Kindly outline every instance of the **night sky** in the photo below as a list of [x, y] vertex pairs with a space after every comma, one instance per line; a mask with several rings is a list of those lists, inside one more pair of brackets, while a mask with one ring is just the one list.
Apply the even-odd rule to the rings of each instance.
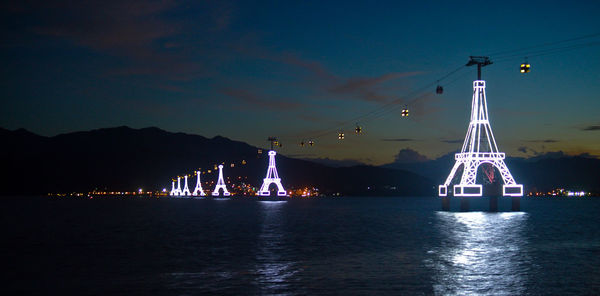
[[[282, 143], [281, 153], [300, 158], [329, 158], [379, 164], [410, 158], [434, 158], [459, 149], [467, 129], [475, 68], [463, 68], [440, 83], [446, 89], [443, 95], [435, 95], [435, 81], [467, 62], [470, 55], [490, 55], [495, 64], [484, 68], [491, 123], [500, 149], [512, 156], [529, 157], [555, 151], [600, 156], [600, 35], [553, 45], [557, 48], [581, 44], [590, 45], [527, 58], [533, 70], [525, 75], [518, 72], [525, 55], [495, 60], [493, 54], [600, 33], [600, 2], [596, 1], [492, 1], [479, 3], [472, 1], [362, 1], [274, 1], [270, 2], [186, 1], [16, 1], [2, 4], [1, 83], [0, 126], [10, 129], [24, 128], [46, 136], [75, 131], [126, 125], [136, 128], [155, 126], [169, 131], [193, 133], [209, 137], [219, 135], [265, 147], [268, 135], [280, 136]], [[338, 142], [336, 130], [341, 123], [347, 139]], [[382, 113], [352, 120], [388, 104]], [[317, 146], [301, 148], [297, 143], [314, 139]], [[352, 135], [356, 121], [364, 128], [361, 136]], [[404, 119], [399, 114], [406, 103], [412, 115]]]

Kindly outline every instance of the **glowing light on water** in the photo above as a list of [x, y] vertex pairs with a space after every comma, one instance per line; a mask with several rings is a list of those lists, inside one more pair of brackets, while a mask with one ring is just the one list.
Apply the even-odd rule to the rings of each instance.
[[451, 212], [437, 212], [435, 218], [438, 222], [434, 223], [442, 237], [438, 244], [433, 245], [426, 253], [431, 254], [424, 262], [432, 271], [434, 295], [523, 295], [527, 286], [528, 277], [532, 263], [526, 254], [527, 238], [524, 234], [528, 218], [528, 214], [524, 212], [498, 213], [472, 212], [459, 213]]

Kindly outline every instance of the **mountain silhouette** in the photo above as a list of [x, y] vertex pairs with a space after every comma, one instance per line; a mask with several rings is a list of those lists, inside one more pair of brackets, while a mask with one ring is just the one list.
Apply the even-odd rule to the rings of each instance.
[[[525, 193], [532, 191], [537, 191], [546, 192], [558, 188], [564, 188], [570, 190], [581, 190], [595, 192], [600, 192], [600, 180], [597, 173], [600, 169], [600, 159], [595, 158], [585, 154], [574, 156], [570, 156], [560, 152], [551, 152], [530, 158], [507, 157], [505, 161], [512, 175], [519, 184], [523, 184]], [[433, 180], [440, 184], [444, 182], [455, 162], [454, 157], [454, 153], [450, 153], [436, 159], [422, 162], [402, 163], [397, 162], [384, 165], [380, 167], [410, 171]]]
[[[241, 180], [255, 187], [260, 187], [267, 170], [268, 162], [267, 149], [258, 154], [260, 148], [219, 136], [210, 139], [199, 135], [169, 132], [153, 127], [136, 129], [124, 126], [63, 134], [51, 137], [40, 136], [23, 129], [12, 131], [0, 128], [2, 175], [0, 194], [43, 194], [53, 192], [87, 192], [95, 189], [116, 191], [151, 190], [170, 189], [172, 177], [191, 173], [199, 168], [213, 170], [212, 174], [203, 175], [203, 181], [216, 180], [214, 165], [225, 164], [224, 175]], [[304, 160], [290, 158], [278, 153], [277, 158], [277, 168], [283, 184], [287, 188], [300, 188], [306, 186], [316, 186], [325, 194], [339, 193], [349, 195], [430, 195], [435, 193], [434, 181], [408, 171], [362, 165], [349, 167], [336, 168]], [[190, 187], [195, 186], [195, 180], [190, 180]]]

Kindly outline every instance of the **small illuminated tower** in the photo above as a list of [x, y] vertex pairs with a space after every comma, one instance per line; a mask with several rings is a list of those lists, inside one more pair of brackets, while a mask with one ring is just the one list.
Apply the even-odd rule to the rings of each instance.
[[223, 172], [222, 174], [223, 165], [220, 165], [218, 166], [219, 170], [219, 174], [218, 181], [212, 193], [212, 196], [219, 196], [219, 189], [222, 189], [223, 191], [223, 196], [230, 196], [230, 194], [227, 189], [225, 183], [223, 179]]
[[182, 193], [180, 194], [183, 196], [191, 196], [191, 193], [188, 187], [188, 177], [186, 174], [184, 177], [184, 189]]
[[181, 186], [180, 182], [180, 178], [178, 175], [177, 180], [177, 190], [176, 188], [174, 196], [181, 196], [182, 194]]
[[281, 184], [281, 180], [278, 175], [276, 167], [275, 159], [276, 151], [272, 150], [268, 152], [269, 158], [269, 164], [267, 174], [265, 179], [264, 177], [263, 183], [257, 195], [264, 196], [270, 196], [269, 186], [274, 182], [278, 188], [277, 196], [286, 196], [286, 192]]
[[172, 190], [170, 192], [170, 196], [174, 196], [176, 195], [175, 184], [175, 183], [172, 179]]
[[194, 196], [204, 196], [206, 195], [202, 188], [201, 183], [201, 179], [200, 174], [201, 176], [201, 171], [198, 171], [196, 172], [197, 176], [197, 183], [194, 192], [191, 194]]
[[439, 196], [448, 196], [448, 187], [452, 181], [458, 169], [463, 165], [463, 171], [459, 184], [454, 185], [453, 190], [453, 196], [482, 196], [482, 185], [476, 183], [477, 168], [482, 164], [488, 164], [496, 167], [499, 171], [503, 181], [503, 196], [523, 196], [523, 186], [516, 183], [504, 161], [505, 157], [505, 153], [499, 152], [488, 118], [488, 113], [485, 90], [485, 81], [481, 79], [481, 67], [492, 63], [487, 57], [472, 57], [467, 66], [478, 65], [478, 80], [473, 81], [473, 88], [474, 88], [472, 100], [471, 115], [467, 133], [460, 153], [455, 154], [455, 163], [449, 175], [443, 185], [439, 185]]

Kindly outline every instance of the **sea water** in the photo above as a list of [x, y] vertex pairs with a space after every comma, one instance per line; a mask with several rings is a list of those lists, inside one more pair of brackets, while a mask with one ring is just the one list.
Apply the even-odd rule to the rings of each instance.
[[136, 294], [159, 295], [227, 294], [236, 295], [261, 294], [301, 295], [320, 294], [471, 295], [600, 295], [600, 198], [521, 198], [521, 212], [512, 212], [502, 209], [497, 214], [479, 211], [475, 200], [471, 212], [441, 212], [441, 199], [434, 197], [359, 197], [296, 199], [285, 202], [262, 202], [245, 199], [224, 201], [185, 199], [90, 199], [35, 197], [4, 197], [1, 206], [3, 290], [19, 294]]

